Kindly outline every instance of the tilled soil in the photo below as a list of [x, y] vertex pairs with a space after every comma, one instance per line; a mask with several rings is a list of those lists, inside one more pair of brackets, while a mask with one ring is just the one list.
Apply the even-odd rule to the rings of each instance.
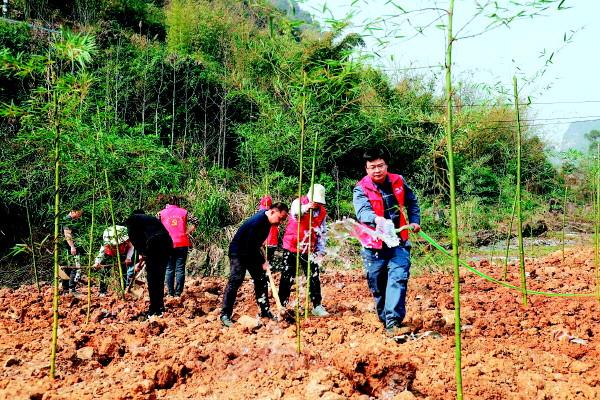
[[[450, 275], [430, 274], [410, 279], [407, 324], [417, 339], [400, 344], [386, 336], [373, 310], [372, 298], [360, 269], [322, 273], [324, 304], [332, 316], [324, 318], [311, 317], [302, 323], [299, 354], [295, 325], [289, 317], [283, 322], [264, 321], [256, 327], [256, 308], [251, 280], [245, 283], [238, 296], [234, 317], [238, 321], [233, 328], [222, 328], [218, 317], [225, 280], [220, 278], [189, 279], [184, 296], [167, 301], [168, 311], [161, 319], [140, 322], [135, 317], [146, 308], [145, 300], [125, 302], [115, 295], [100, 299], [94, 289], [90, 323], [85, 324], [86, 298], [62, 297], [60, 307], [60, 325], [56, 380], [48, 379], [52, 320], [51, 287], [45, 286], [39, 296], [33, 287], [0, 290], [0, 399], [152, 399], [157, 398], [258, 399], [450, 399], [455, 397], [455, 360], [453, 284]], [[462, 370], [465, 399], [600, 399], [600, 302], [594, 298], [564, 298], [529, 296], [529, 306], [523, 308], [519, 292], [490, 283], [464, 270], [461, 277]], [[569, 250], [563, 266], [561, 253], [527, 264], [530, 289], [558, 292], [593, 293], [593, 251], [583, 248]], [[498, 278], [500, 267], [492, 267], [484, 261], [475, 266]], [[511, 266], [510, 281], [518, 286], [519, 278], [515, 266]], [[441, 334], [423, 335], [428, 330]]]

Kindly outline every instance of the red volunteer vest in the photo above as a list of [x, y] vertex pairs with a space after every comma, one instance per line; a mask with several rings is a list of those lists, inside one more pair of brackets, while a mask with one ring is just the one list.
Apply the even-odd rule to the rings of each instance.
[[277, 247], [279, 242], [279, 226], [277, 225], [271, 225], [270, 231], [268, 236], [265, 242], [267, 246], [272, 247]]
[[[327, 214], [324, 206], [320, 204], [318, 206], [318, 215], [314, 216], [316, 210], [312, 210], [313, 214], [312, 221], [312, 230], [309, 227], [310, 212], [305, 213], [300, 219], [300, 238], [297, 237], [298, 231], [298, 220], [292, 217], [290, 217], [283, 239], [283, 248], [291, 252], [296, 253], [298, 250], [298, 238], [300, 242], [300, 249], [301, 253], [305, 254], [309, 252], [309, 239], [306, 237], [309, 229], [311, 233], [310, 242], [310, 252], [312, 253], [315, 248], [317, 240], [317, 234], [314, 228], [318, 228], [323, 222]], [[300, 200], [300, 204], [304, 205], [309, 203], [308, 197], [304, 196]]]
[[[279, 226], [275, 225], [271, 225], [268, 236], [264, 243], [270, 247], [277, 247], [279, 243]], [[271, 196], [266, 195], [261, 198], [259, 204], [258, 211], [262, 211], [262, 210], [266, 211], [270, 208], [272, 204], [272, 200]]]
[[[117, 255], [117, 246], [112, 245], [108, 244], [105, 244], [104, 249], [104, 251], [105, 255], [109, 256], [114, 257]], [[129, 241], [125, 241], [125, 242], [118, 245], [118, 254], [122, 255], [126, 255], [129, 245]]]
[[187, 228], [187, 210], [174, 205], [168, 204], [160, 213], [160, 219], [172, 238], [174, 248], [181, 247], [186, 247], [190, 246], [189, 238], [186, 232]]
[[[384, 204], [383, 197], [376, 185], [372, 182], [371, 178], [367, 175], [356, 184], [360, 186], [367, 197], [375, 214], [380, 217], [384, 217]], [[392, 191], [398, 203], [400, 210], [400, 226], [406, 225], [407, 223], [404, 213], [404, 182], [402, 176], [395, 174], [387, 173], [391, 183]], [[378, 249], [382, 249], [382, 239], [376, 239], [365, 233], [359, 234], [359, 240], [364, 247]], [[401, 240], [407, 241], [409, 235], [407, 230], [403, 230], [400, 234]], [[371, 229], [376, 228], [363, 224]]]

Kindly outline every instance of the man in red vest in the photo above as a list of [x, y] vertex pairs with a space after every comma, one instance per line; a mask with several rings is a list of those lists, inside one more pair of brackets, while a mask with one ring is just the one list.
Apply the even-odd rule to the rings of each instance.
[[[312, 189], [304, 196], [299, 199], [295, 199], [290, 208], [291, 217], [288, 223], [283, 239], [284, 254], [283, 255], [284, 265], [280, 283], [279, 294], [282, 304], [286, 305], [294, 282], [296, 269], [297, 256], [300, 252], [300, 268], [307, 276], [309, 280], [309, 294], [313, 305], [312, 314], [319, 317], [324, 317], [330, 315], [321, 303], [322, 301], [320, 279], [320, 269], [317, 263], [311, 261], [310, 274], [308, 270], [309, 259], [317, 258], [322, 255], [325, 249], [326, 218], [327, 214], [325, 207], [325, 188], [319, 184], [314, 184]], [[298, 226], [300, 226], [300, 236], [298, 236]]]
[[[391, 220], [396, 229], [408, 224], [403, 211], [407, 210], [409, 227], [415, 232], [420, 231], [420, 210], [416, 196], [400, 175], [388, 173], [387, 157], [382, 150], [364, 153], [364, 158], [367, 175], [358, 182], [353, 191], [353, 203], [358, 221], [372, 229], [385, 226]], [[411, 245], [408, 239], [408, 229], [400, 233], [400, 244], [395, 247], [389, 247], [381, 240], [368, 235], [361, 235], [360, 240], [363, 247], [362, 253], [368, 285], [374, 297], [377, 313], [389, 336], [396, 336], [399, 332], [406, 313], [405, 302], [410, 266], [410, 251]]]
[[173, 250], [169, 258], [166, 270], [166, 283], [169, 296], [181, 296], [184, 288], [186, 263], [190, 244], [189, 235], [194, 232], [199, 221], [185, 209], [180, 207], [180, 199], [176, 196], [170, 196], [166, 207], [158, 213], [157, 217], [162, 223], [167, 230], [173, 242]]

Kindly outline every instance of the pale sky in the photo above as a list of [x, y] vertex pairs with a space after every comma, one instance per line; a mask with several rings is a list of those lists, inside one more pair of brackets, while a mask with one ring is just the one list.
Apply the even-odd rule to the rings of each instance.
[[[572, 7], [558, 12], [555, 5], [542, 16], [512, 22], [509, 27], [501, 27], [474, 37], [455, 41], [453, 53], [453, 74], [455, 82], [461, 79], [477, 84], [495, 94], [502, 90], [512, 95], [512, 77], [516, 74], [522, 86], [520, 93], [521, 98], [531, 97], [533, 115], [529, 117], [540, 132], [551, 140], [565, 131], [570, 121], [600, 119], [600, 25], [597, 21], [600, 16], [600, 0], [565, 0], [562, 7]], [[328, 18], [343, 19], [350, 11], [354, 14], [347, 32], [357, 32], [368, 35], [365, 52], [378, 52], [372, 63], [383, 67], [391, 77], [404, 73], [417, 74], [434, 81], [440, 90], [444, 84], [444, 73], [442, 68], [445, 56], [446, 32], [434, 25], [447, 22], [446, 16], [435, 22], [421, 34], [416, 33], [415, 26], [425, 26], [443, 13], [433, 10], [412, 13], [402, 16], [393, 3], [408, 11], [426, 8], [447, 8], [449, 2], [445, 0], [396, 0], [392, 2], [384, 0], [300, 0], [300, 7], [309, 12], [326, 27]], [[454, 32], [458, 31], [475, 13], [475, 0], [455, 0]], [[458, 37], [482, 32], [491, 20], [484, 15], [480, 15], [468, 24]], [[523, 79], [532, 80], [553, 51], [552, 63], [542, 77], [527, 84]], [[379, 31], [365, 32], [365, 24], [378, 18], [386, 20], [374, 25]], [[564, 35], [570, 35], [575, 30], [570, 43], [564, 43]], [[379, 46], [377, 38], [390, 43]], [[498, 4], [505, 5], [511, 2], [499, 0]], [[404, 38], [394, 38], [401, 34]], [[540, 55], [545, 51], [546, 57]]]

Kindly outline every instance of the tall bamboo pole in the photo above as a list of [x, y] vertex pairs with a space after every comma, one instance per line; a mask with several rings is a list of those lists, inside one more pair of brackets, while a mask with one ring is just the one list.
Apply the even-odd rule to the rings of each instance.
[[527, 290], [525, 268], [524, 251], [522, 230], [521, 187], [521, 169], [522, 147], [521, 126], [518, 95], [517, 84], [517, 79], [515, 75], [513, 78], [513, 87], [517, 125], [517, 172], [516, 195], [517, 199], [516, 203], [518, 244], [520, 265], [519, 267], [521, 280], [521, 285], [523, 305], [528, 306]]
[[118, 233], [116, 227], [116, 221], [110, 188], [110, 186], [107, 169], [105, 167], [104, 171], [106, 188], [108, 197], [110, 213], [111, 214], [112, 226], [115, 234], [115, 238], [117, 243], [117, 262], [119, 274], [120, 291], [123, 299], [125, 295], [125, 287], [122, 268], [121, 259], [120, 254], [118, 250], [119, 246], [119, 238]]
[[88, 324], [90, 319], [91, 309], [91, 271], [92, 261], [93, 241], [93, 237], [95, 221], [95, 198], [97, 181], [96, 174], [96, 167], [94, 171], [93, 194], [92, 199], [91, 222], [89, 237], [88, 255], [87, 276], [87, 301], [86, 320], [86, 324]]
[[454, 0], [450, 0], [448, 12], [448, 25], [447, 38], [446, 61], [446, 94], [447, 116], [447, 127], [446, 131], [448, 159], [448, 176], [450, 188], [451, 222], [452, 248], [454, 272], [454, 295], [455, 317], [455, 368], [456, 390], [456, 398], [462, 400], [463, 396], [462, 385], [461, 352], [461, 331], [460, 308], [460, 277], [458, 239], [458, 228], [456, 202], [455, 173], [454, 167], [453, 144], [453, 139], [452, 134], [453, 130], [452, 85], [451, 73], [452, 63], [452, 48], [454, 40], [452, 28], [454, 9]]
[[[312, 224], [313, 223], [312, 219], [313, 215], [312, 210], [309, 210], [309, 228], [308, 235], [307, 269], [306, 273], [307, 281], [306, 287], [305, 306], [304, 319], [308, 318], [308, 314], [310, 294], [310, 289], [311, 268], [310, 253], [313, 245], [312, 240], [312, 235], [313, 231]], [[314, 200], [314, 192], [316, 161], [317, 146], [318, 136], [318, 130], [315, 128], [311, 173], [310, 186], [310, 190], [312, 194]], [[319, 268], [318, 264], [316, 268]]]
[[594, 274], [596, 278], [596, 296], [600, 302], [600, 141], [596, 145], [596, 172], [595, 176], [596, 180], [596, 211], [594, 221], [594, 229], [595, 233], [594, 244]]
[[562, 262], [564, 266], [565, 258], [565, 243], [566, 239], [565, 228], [566, 224], [567, 202], [567, 195], [568, 187], [566, 183], [565, 184], [563, 196], [563, 205], [562, 226], [562, 233], [561, 237], [562, 247]]
[[[301, 203], [300, 199], [302, 195], [303, 162], [304, 141], [305, 127], [305, 117], [306, 95], [305, 91], [306, 83], [306, 73], [304, 72], [303, 77], [302, 96], [300, 120], [300, 141], [299, 164], [298, 201], [297, 217], [298, 221], [297, 228], [297, 238], [300, 238], [301, 228], [300, 220], [301, 214]], [[299, 283], [300, 267], [300, 241], [298, 240], [297, 241], [296, 252], [296, 305], [295, 309], [296, 325], [297, 348], [297, 352], [301, 353], [301, 332], [300, 309], [300, 287]]]
[[58, 102], [57, 95], [55, 92], [54, 97], [54, 110], [53, 115], [55, 132], [54, 143], [54, 232], [54, 280], [53, 303], [53, 322], [51, 348], [50, 365], [50, 378], [54, 380], [56, 373], [56, 359], [58, 336], [58, 315], [59, 293], [59, 263], [58, 259], [59, 221], [59, 213], [60, 199], [59, 195], [60, 181], [60, 131], [58, 121]]

